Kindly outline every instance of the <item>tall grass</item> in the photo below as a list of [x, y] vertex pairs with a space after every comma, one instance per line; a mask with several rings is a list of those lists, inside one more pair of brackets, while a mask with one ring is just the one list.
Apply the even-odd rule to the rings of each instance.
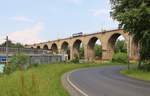
[[0, 78], [0, 96], [69, 96], [69, 94], [65, 91], [61, 85], [61, 83], [60, 79], [63, 73], [68, 72], [66, 71], [72, 70], [78, 68], [87, 67], [96, 66], [100, 66], [96, 64], [54, 64], [48, 65], [44, 64], [42, 65], [37, 66], [39, 67], [28, 69], [30, 70], [22, 71], [18, 71], [11, 73], [13, 74], [7, 75], [6, 75]]

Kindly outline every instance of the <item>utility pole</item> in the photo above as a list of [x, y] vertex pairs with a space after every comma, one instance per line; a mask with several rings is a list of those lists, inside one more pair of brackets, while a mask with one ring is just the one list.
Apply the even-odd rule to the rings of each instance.
[[128, 71], [130, 68], [130, 55], [131, 57], [130, 53], [131, 55], [130, 51], [131, 53], [131, 47], [130, 49], [131, 45], [130, 34], [129, 32], [129, 38], [128, 51]]
[[8, 50], [9, 52], [8, 47], [8, 36], [6, 36], [6, 65], [8, 65]]

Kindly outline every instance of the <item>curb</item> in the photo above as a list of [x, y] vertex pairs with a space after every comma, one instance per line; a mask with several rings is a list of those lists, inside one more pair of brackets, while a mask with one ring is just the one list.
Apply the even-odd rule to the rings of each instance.
[[69, 73], [68, 72], [67, 78], [67, 82], [77, 91], [84, 96], [90, 96], [88, 95], [79, 88], [73, 83], [72, 83], [70, 79], [70, 76], [73, 72], [78, 71], [76, 70], [74, 71], [73, 71]]

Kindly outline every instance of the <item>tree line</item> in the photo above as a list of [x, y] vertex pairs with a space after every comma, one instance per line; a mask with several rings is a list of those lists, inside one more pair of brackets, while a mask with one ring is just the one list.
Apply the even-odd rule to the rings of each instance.
[[6, 47], [6, 43], [8, 46], [8, 47], [13, 48], [24, 48], [24, 45], [20, 43], [14, 43], [10, 40], [9, 40], [7, 41], [6, 41], [1, 44], [0, 43], [0, 47]]

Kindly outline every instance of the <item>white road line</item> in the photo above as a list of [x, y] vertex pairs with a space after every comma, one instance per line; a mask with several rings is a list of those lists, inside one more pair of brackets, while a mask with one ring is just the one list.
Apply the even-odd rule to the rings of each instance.
[[69, 77], [72, 72], [67, 75], [67, 79], [68, 83], [80, 93], [84, 96], [89, 96], [79, 88], [74, 84], [71, 82]]

